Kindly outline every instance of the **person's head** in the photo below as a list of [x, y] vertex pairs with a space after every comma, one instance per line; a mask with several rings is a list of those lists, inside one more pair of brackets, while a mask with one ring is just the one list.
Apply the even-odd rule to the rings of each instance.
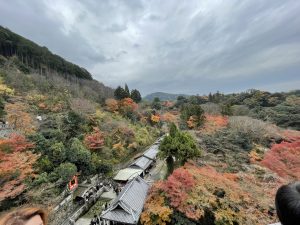
[[277, 190], [275, 201], [276, 209], [278, 217], [282, 225], [293, 225], [300, 224], [300, 181], [286, 185], [284, 185]]
[[0, 220], [0, 225], [46, 225], [46, 214], [42, 209], [29, 207], [30, 208], [23, 208], [15, 210], [7, 214], [2, 218]]

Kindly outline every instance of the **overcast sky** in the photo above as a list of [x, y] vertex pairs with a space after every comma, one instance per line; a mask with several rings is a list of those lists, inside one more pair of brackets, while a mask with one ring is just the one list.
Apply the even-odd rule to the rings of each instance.
[[254, 88], [272, 91], [282, 91], [300, 88], [300, 1], [296, 0], [194, 0], [147, 0], [143, 1], [135, 0], [51, 0], [47, 1], [39, 0], [0, 0], [0, 24], [25, 37], [43, 46], [47, 47], [53, 52], [60, 55], [70, 61], [88, 69], [96, 79], [111, 87], [126, 83], [132, 88], [138, 88], [143, 95], [153, 92], [160, 91], [173, 93], [204, 94], [218, 90], [225, 93], [242, 91], [250, 88]]

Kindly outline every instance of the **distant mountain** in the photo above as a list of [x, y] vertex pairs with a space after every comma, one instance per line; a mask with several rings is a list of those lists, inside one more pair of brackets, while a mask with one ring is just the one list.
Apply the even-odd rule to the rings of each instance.
[[1, 55], [7, 58], [13, 57], [17, 57], [19, 61], [19, 67], [23, 72], [28, 73], [33, 70], [41, 74], [53, 73], [57, 73], [65, 77], [71, 76], [83, 79], [92, 80], [92, 76], [87, 70], [72, 63], [67, 61], [61, 57], [54, 54], [45, 47], [42, 47], [31, 41], [15, 33], [4, 27], [0, 26], [0, 55]]
[[188, 97], [188, 95], [182, 94], [175, 94], [161, 92], [157, 92], [149, 94], [142, 98], [145, 100], [149, 101], [153, 101], [154, 98], [158, 97], [161, 101], [165, 101], [169, 100], [172, 101], [176, 100], [178, 96], [183, 96]]

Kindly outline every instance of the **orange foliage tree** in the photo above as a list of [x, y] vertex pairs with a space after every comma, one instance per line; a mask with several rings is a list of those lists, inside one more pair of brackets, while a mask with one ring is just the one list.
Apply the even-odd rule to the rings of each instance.
[[131, 98], [126, 98], [122, 99], [119, 103], [120, 108], [122, 109], [127, 108], [132, 111], [136, 110], [138, 106]]
[[125, 98], [119, 101], [119, 112], [124, 116], [130, 118], [132, 118], [132, 116], [136, 111], [138, 107], [138, 105], [130, 98]]
[[8, 154], [1, 154], [0, 152], [1, 157], [0, 166], [0, 179], [3, 183], [0, 187], [0, 201], [1, 201], [7, 198], [11, 198], [15, 197], [20, 194], [24, 191], [26, 187], [24, 183], [25, 178], [29, 176], [34, 176], [35, 174], [33, 168], [33, 166], [38, 158], [38, 155], [34, 154], [28, 150], [24, 152], [16, 152]]
[[27, 141], [25, 137], [22, 135], [14, 133], [12, 133], [9, 137], [8, 139], [0, 139], [0, 150], [8, 150], [5, 152], [19, 152], [30, 149], [34, 147], [34, 144]]
[[26, 134], [30, 134], [34, 132], [35, 130], [34, 122], [30, 114], [28, 113], [27, 112], [27, 108], [25, 104], [21, 103], [15, 103], [13, 104], [9, 103], [5, 105], [5, 110], [7, 114], [6, 118], [9, 124], [14, 126], [14, 130], [15, 129], [22, 132]]
[[26, 140], [24, 136], [16, 134], [12, 134], [8, 139], [0, 139], [0, 179], [2, 184], [0, 186], [0, 201], [1, 201], [7, 198], [11, 198], [15, 197], [24, 191], [26, 187], [24, 183], [25, 178], [29, 176], [34, 176], [33, 166], [39, 156], [35, 154], [28, 150], [34, 147], [34, 145]]
[[[268, 211], [270, 202], [265, 202], [261, 203], [261, 196], [269, 193], [262, 189], [253, 195], [248, 185], [242, 185], [243, 177], [240, 177], [235, 174], [225, 173], [220, 173], [210, 166], [198, 167], [194, 164], [190, 163], [186, 163], [183, 167], [177, 169], [170, 175], [166, 181], [160, 182], [154, 186], [157, 190], [152, 190], [146, 201], [145, 209], [142, 215], [141, 222], [144, 224], [155, 224], [159, 215], [155, 208], [149, 207], [148, 203], [151, 207], [156, 201], [160, 204], [156, 207], [168, 207], [175, 212], [179, 212], [192, 223], [196, 222], [200, 224], [215, 224], [219, 225], [224, 224], [267, 224], [273, 222], [276, 216], [268, 215]], [[173, 221], [173, 213], [168, 218], [169, 220]], [[252, 184], [255, 181], [251, 180]]]
[[152, 123], [159, 123], [160, 121], [160, 117], [157, 113], [156, 115], [152, 114], [151, 113], [151, 118], [150, 118]]
[[116, 157], [120, 157], [124, 156], [126, 152], [125, 151], [124, 144], [121, 142], [117, 142], [119, 143], [113, 144], [112, 149], [113, 147], [113, 153], [114, 153]]
[[177, 121], [177, 117], [173, 114], [169, 112], [165, 112], [167, 113], [162, 114], [161, 119], [163, 122], [174, 123], [178, 122]]
[[228, 124], [228, 117], [226, 116], [217, 115], [213, 115], [205, 114], [205, 122], [203, 128], [200, 130], [208, 133], [212, 133], [227, 126]]
[[145, 202], [143, 214], [142, 212], [141, 216], [141, 220], [142, 224], [147, 225], [157, 224], [158, 225], [165, 225], [171, 221], [171, 215], [173, 211], [170, 207], [167, 206], [165, 196], [162, 194], [161, 187], [162, 182], [156, 182], [151, 188], [148, 194], [147, 201]]
[[85, 136], [84, 141], [85, 145], [91, 150], [96, 151], [94, 150], [98, 150], [102, 148], [104, 144], [104, 138], [103, 133], [99, 130], [100, 129], [96, 127], [92, 128], [94, 129], [92, 133]]
[[111, 112], [115, 112], [118, 111], [119, 107], [118, 105], [118, 101], [114, 99], [110, 98], [108, 100], [107, 98], [105, 102], [107, 110]]
[[197, 126], [197, 117], [195, 116], [190, 116], [188, 120], [187, 119], [187, 124], [190, 129], [196, 128]]

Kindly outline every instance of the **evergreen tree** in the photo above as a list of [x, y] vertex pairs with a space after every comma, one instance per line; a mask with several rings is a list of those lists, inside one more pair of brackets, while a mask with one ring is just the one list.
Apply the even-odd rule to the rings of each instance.
[[60, 166], [56, 168], [56, 171], [63, 182], [64, 184], [68, 183], [71, 179], [77, 172], [77, 166], [72, 163], [67, 162], [65, 163], [60, 164]]
[[171, 174], [173, 172], [175, 164], [179, 166], [184, 164], [188, 159], [192, 159], [200, 156], [201, 152], [196, 143], [193, 137], [188, 133], [179, 131], [174, 123], [171, 123], [169, 131], [169, 135], [164, 138], [159, 148], [159, 157], [162, 158], [166, 158], [167, 168], [167, 176]]
[[62, 142], [56, 142], [58, 143], [54, 143], [50, 148], [50, 154], [51, 152], [50, 158], [53, 163], [58, 164], [62, 162], [66, 159], [66, 151], [64, 146]]
[[223, 106], [222, 104], [221, 113], [222, 115], [226, 115], [230, 116], [233, 115], [233, 110], [231, 105], [229, 104], [224, 104]]
[[208, 98], [209, 102], [213, 102], [213, 97], [211, 93], [211, 91], [208, 96]]
[[140, 93], [137, 89], [133, 89], [131, 92], [131, 98], [137, 103], [139, 103], [142, 99]]
[[73, 138], [71, 141], [71, 146], [68, 148], [67, 153], [67, 159], [71, 162], [75, 164], [79, 170], [80, 170], [85, 174], [89, 174], [92, 165], [91, 164], [91, 152], [85, 148], [85, 147], [78, 138]]
[[153, 100], [152, 104], [151, 105], [152, 109], [160, 110], [161, 109], [161, 105], [160, 100], [158, 97], [155, 97]]
[[114, 95], [117, 100], [122, 100], [120, 99], [126, 98], [126, 93], [124, 89], [121, 87], [119, 86], [115, 89], [114, 94]]
[[0, 119], [5, 116], [4, 105], [5, 107], [4, 101], [0, 96]]
[[171, 123], [170, 126], [169, 130], [169, 134], [171, 137], [175, 137], [178, 131], [177, 126], [176, 127], [175, 123]]
[[127, 84], [125, 84], [125, 88], [124, 89], [127, 96], [125, 97], [130, 97], [130, 92]]

